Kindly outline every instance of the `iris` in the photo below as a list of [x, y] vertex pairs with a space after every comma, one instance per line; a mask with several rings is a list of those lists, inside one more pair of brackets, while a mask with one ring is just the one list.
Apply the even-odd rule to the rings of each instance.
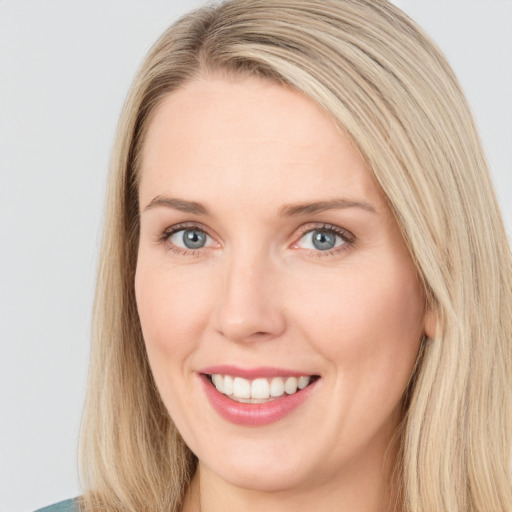
[[336, 240], [336, 234], [326, 231], [314, 231], [312, 234], [312, 240], [313, 246], [317, 249], [322, 251], [331, 249], [335, 246]]
[[207, 236], [206, 233], [196, 230], [184, 230], [182, 239], [185, 246], [190, 249], [196, 249], [201, 248], [205, 245]]

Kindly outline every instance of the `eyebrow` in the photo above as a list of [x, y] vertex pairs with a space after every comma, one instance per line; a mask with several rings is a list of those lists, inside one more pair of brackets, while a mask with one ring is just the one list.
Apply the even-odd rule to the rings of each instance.
[[368, 203], [360, 201], [349, 200], [347, 199], [339, 198], [332, 200], [308, 203], [303, 203], [285, 206], [280, 209], [280, 216], [284, 217], [306, 215], [310, 215], [330, 210], [336, 209], [359, 208], [374, 214], [377, 213], [376, 209]]
[[166, 207], [193, 214], [198, 215], [209, 215], [208, 211], [202, 204], [192, 201], [188, 201], [176, 198], [163, 197], [159, 195], [152, 199], [150, 203], [144, 208], [144, 211], [157, 207]]
[[[359, 208], [374, 214], [378, 213], [373, 206], [366, 202], [350, 200], [342, 198], [332, 200], [286, 205], [279, 209], [279, 216], [284, 217], [288, 217], [306, 215], [311, 215], [330, 210], [338, 209]], [[205, 206], [198, 202], [166, 197], [158, 195], [143, 209], [146, 211], [156, 207], [166, 207], [192, 214], [208, 216], [209, 212]]]

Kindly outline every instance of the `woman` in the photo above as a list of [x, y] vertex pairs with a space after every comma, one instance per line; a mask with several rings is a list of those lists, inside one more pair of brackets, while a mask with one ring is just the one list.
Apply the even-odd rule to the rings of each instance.
[[512, 509], [510, 477], [511, 276], [509, 247], [474, 124], [454, 74], [436, 47], [401, 11], [384, 1], [348, 0], [234, 0], [193, 12], [176, 23], [156, 43], [135, 79], [120, 121], [114, 156], [95, 312], [96, 322], [82, 444], [84, 496], [70, 505], [85, 510], [154, 510], [197, 511], [228, 510], [503, 511]]

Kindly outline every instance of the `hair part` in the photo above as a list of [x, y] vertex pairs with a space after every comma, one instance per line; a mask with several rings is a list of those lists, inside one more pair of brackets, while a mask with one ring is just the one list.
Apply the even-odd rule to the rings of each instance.
[[144, 138], [156, 109], [167, 95], [202, 75], [224, 73], [228, 76], [258, 76], [301, 91], [337, 120], [340, 129], [353, 140], [389, 202], [418, 271], [429, 308], [438, 315], [436, 338], [425, 341], [409, 388], [400, 439], [401, 453], [397, 469], [401, 504], [407, 511], [428, 512], [444, 510], [482, 512], [512, 510], [510, 471], [511, 438], [512, 282], [509, 246], [475, 124], [459, 84], [442, 54], [421, 29], [396, 7], [384, 0], [232, 0], [193, 11], [173, 24], [153, 46], [133, 82], [120, 119], [113, 152], [95, 305], [90, 374], [81, 445], [82, 471], [85, 492], [82, 504], [84, 511], [165, 510], [179, 511], [197, 462], [175, 428], [159, 396], [149, 368], [135, 302], [134, 285], [139, 229], [138, 187]]

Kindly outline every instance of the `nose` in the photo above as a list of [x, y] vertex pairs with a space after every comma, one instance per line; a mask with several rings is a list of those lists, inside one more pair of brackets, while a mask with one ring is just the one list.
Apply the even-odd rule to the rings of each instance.
[[264, 256], [258, 257], [254, 254], [248, 257], [233, 257], [226, 265], [223, 276], [223, 281], [219, 291], [216, 314], [217, 331], [223, 336], [231, 341], [244, 343], [274, 339], [280, 336], [286, 328], [284, 309], [281, 300], [280, 280], [279, 273]]

